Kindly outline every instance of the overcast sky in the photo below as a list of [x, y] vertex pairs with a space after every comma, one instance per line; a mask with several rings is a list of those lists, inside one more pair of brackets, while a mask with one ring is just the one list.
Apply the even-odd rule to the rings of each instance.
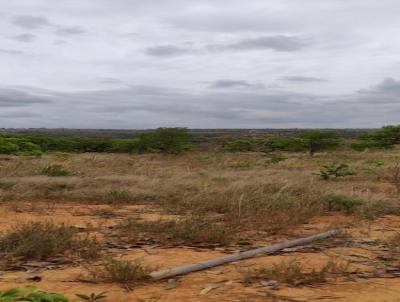
[[400, 0], [147, 0], [2, 0], [0, 6], [0, 127], [138, 128], [153, 128], [163, 126], [184, 126], [194, 128], [262, 128], [317, 127], [321, 128], [372, 127], [400, 123]]

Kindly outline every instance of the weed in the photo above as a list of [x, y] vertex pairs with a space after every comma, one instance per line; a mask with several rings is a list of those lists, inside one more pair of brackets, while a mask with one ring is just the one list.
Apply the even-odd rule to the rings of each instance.
[[107, 191], [103, 196], [103, 200], [110, 204], [115, 204], [131, 202], [133, 198], [132, 199], [132, 194], [128, 191], [127, 190], [123, 190], [113, 189], [114, 190]]
[[343, 211], [347, 213], [354, 213], [355, 209], [358, 208], [363, 205], [366, 204], [366, 200], [363, 199], [359, 197], [348, 196], [339, 194], [328, 194], [325, 198], [328, 203], [328, 206], [329, 210], [339, 211]]
[[141, 282], [145, 281], [149, 279], [149, 274], [152, 270], [152, 268], [143, 264], [139, 261], [131, 261], [112, 258], [105, 258], [103, 261], [103, 267], [104, 269], [102, 278], [111, 282], [116, 282], [126, 284]]
[[83, 300], [91, 302], [98, 301], [106, 298], [107, 297], [106, 293], [108, 292], [102, 292], [97, 294], [95, 293], [91, 293], [90, 295], [80, 294], [76, 294], [77, 297]]
[[101, 247], [99, 242], [96, 237], [90, 237], [88, 236], [82, 239], [76, 240], [75, 239], [74, 248], [76, 254], [83, 259], [87, 261], [93, 261], [99, 259], [101, 255]]
[[63, 166], [56, 164], [52, 164], [54, 165], [50, 165], [42, 169], [41, 174], [51, 177], [57, 177], [68, 176], [72, 175], [72, 173], [64, 168]]
[[356, 173], [354, 170], [350, 169], [348, 165], [346, 164], [331, 164], [333, 165], [328, 165], [322, 166], [324, 167], [320, 169], [319, 173], [315, 173], [318, 175], [323, 179], [325, 180], [329, 180], [332, 176], [336, 178], [341, 177], [355, 175]]
[[379, 167], [384, 165], [386, 163], [383, 160], [379, 159], [368, 159], [370, 160], [366, 160], [365, 163], [369, 165], [373, 165]]
[[269, 157], [269, 162], [275, 164], [276, 164], [287, 159], [287, 158], [279, 154], [270, 154]]
[[25, 286], [23, 287], [14, 288], [4, 291], [0, 291], [0, 302], [26, 301], [27, 302], [70, 302], [64, 295], [58, 293], [54, 293], [37, 290], [35, 286]]

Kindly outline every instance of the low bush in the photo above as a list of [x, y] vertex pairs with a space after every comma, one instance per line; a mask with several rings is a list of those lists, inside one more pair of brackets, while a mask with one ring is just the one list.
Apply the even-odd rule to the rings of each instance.
[[331, 164], [333, 165], [328, 165], [322, 166], [324, 167], [320, 169], [319, 173], [315, 173], [325, 180], [329, 180], [332, 177], [338, 178], [339, 177], [349, 176], [354, 175], [357, 173], [346, 164]]
[[64, 168], [63, 166], [56, 164], [52, 164], [54, 165], [50, 165], [42, 169], [41, 174], [51, 177], [57, 177], [68, 176], [72, 175], [72, 173]]
[[50, 222], [29, 222], [24, 224], [17, 226], [6, 232], [0, 235], [0, 255], [4, 256], [19, 257], [28, 260], [34, 259], [38, 260], [42, 260], [64, 254], [66, 251], [70, 251], [84, 259], [91, 260], [98, 258], [99, 254], [99, 244], [96, 238], [76, 238], [77, 231], [72, 227], [64, 225], [56, 225]]
[[149, 279], [149, 274], [153, 269], [150, 267], [143, 264], [139, 261], [134, 261], [124, 260], [112, 258], [105, 258], [102, 263], [103, 270], [99, 277], [105, 281], [122, 283], [127, 284], [142, 282]]
[[328, 194], [326, 197], [326, 201], [328, 202], [328, 206], [329, 210], [339, 211], [343, 211], [347, 213], [351, 213], [361, 206], [366, 204], [368, 202], [367, 201], [359, 197], [349, 196], [338, 194]]
[[33, 222], [23, 224], [12, 229], [6, 233], [0, 235], [0, 253], [6, 254], [27, 259], [44, 259], [52, 257], [64, 252], [65, 250], [72, 249], [75, 243], [74, 238], [75, 232], [71, 227], [63, 225], [59, 226], [52, 223]]
[[70, 302], [64, 295], [57, 293], [48, 292], [39, 290], [34, 286], [25, 286], [23, 287], [14, 288], [4, 291], [0, 291], [0, 302], [12, 302], [16, 301], [35, 302]]
[[142, 153], [159, 153], [174, 154], [178, 154], [191, 149], [192, 148], [191, 137], [189, 131], [185, 128], [158, 128], [158, 129], [144, 133], [138, 136], [137, 148], [137, 152]]

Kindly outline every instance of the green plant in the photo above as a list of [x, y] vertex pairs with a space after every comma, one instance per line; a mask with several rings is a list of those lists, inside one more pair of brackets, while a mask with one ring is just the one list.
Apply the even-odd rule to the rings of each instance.
[[313, 156], [316, 152], [324, 150], [328, 150], [337, 148], [340, 144], [341, 140], [339, 135], [335, 132], [327, 131], [311, 130], [303, 133], [298, 136], [299, 139], [303, 141], [304, 146], [308, 149], [310, 155]]
[[102, 292], [97, 294], [95, 293], [91, 293], [90, 295], [80, 294], [76, 294], [77, 297], [83, 300], [91, 302], [98, 301], [106, 298], [107, 297], [106, 293], [108, 292]]
[[368, 148], [374, 148], [387, 149], [391, 148], [395, 145], [400, 143], [400, 125], [388, 125], [390, 126], [385, 126], [380, 129], [372, 131], [366, 134], [363, 134], [358, 137], [358, 142], [352, 145], [353, 149], [360, 151], [364, 150]]
[[270, 163], [274, 163], [275, 164], [280, 162], [286, 160], [286, 157], [283, 156], [279, 154], [272, 154], [270, 155], [269, 156], [269, 161]]
[[322, 166], [324, 167], [320, 169], [319, 173], [315, 173], [318, 175], [323, 179], [325, 180], [329, 180], [332, 176], [336, 178], [341, 177], [355, 175], [356, 173], [354, 170], [350, 169], [348, 165], [346, 164], [331, 164], [333, 165], [328, 165]]
[[54, 177], [69, 176], [73, 174], [62, 166], [57, 164], [52, 164], [54, 165], [50, 165], [42, 169], [41, 174], [52, 177]]
[[363, 199], [359, 197], [348, 196], [339, 194], [329, 194], [326, 196], [326, 200], [328, 203], [329, 210], [345, 211], [346, 213], [350, 213], [355, 211], [355, 209], [361, 206], [366, 204], [366, 200]]
[[37, 290], [36, 286], [26, 286], [22, 287], [14, 288], [4, 291], [0, 291], [0, 302], [12, 302], [16, 301], [35, 302], [69, 302], [69, 300], [62, 294], [43, 291]]
[[255, 141], [253, 140], [249, 140], [242, 139], [230, 142], [229, 142], [224, 145], [224, 149], [225, 151], [234, 152], [238, 152], [255, 151], [257, 146]]
[[7, 141], [3, 139], [0, 139], [0, 154], [16, 154], [19, 150], [19, 149], [18, 145]]
[[158, 128], [158, 129], [148, 132], [141, 134], [138, 138], [139, 140], [137, 144], [137, 152], [142, 153], [157, 153], [178, 154], [183, 152], [192, 148], [191, 137], [189, 131], [185, 128]]
[[369, 165], [373, 165], [379, 167], [384, 165], [386, 163], [383, 160], [379, 159], [368, 159], [370, 160], [366, 160], [365, 163]]

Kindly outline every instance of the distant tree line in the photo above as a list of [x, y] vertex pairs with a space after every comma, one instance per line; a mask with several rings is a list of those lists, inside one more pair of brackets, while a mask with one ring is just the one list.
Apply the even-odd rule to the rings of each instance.
[[70, 137], [54, 136], [38, 134], [0, 134], [0, 154], [33, 155], [40, 155], [44, 152], [73, 152], [77, 153], [88, 152], [132, 153], [160, 153], [177, 154], [192, 148], [191, 136], [186, 128], [160, 128], [153, 131], [146, 132], [129, 139], [100, 138], [80, 137]]
[[[237, 152], [253, 151], [258, 152], [291, 151], [307, 151], [311, 156], [318, 152], [326, 150], [333, 150], [345, 145], [342, 138], [337, 132], [318, 130], [310, 130], [294, 136], [269, 136], [250, 138], [245, 138], [229, 142], [223, 146], [226, 151]], [[389, 149], [400, 143], [400, 125], [385, 126], [379, 129], [360, 135], [355, 142], [350, 145], [354, 150], [362, 151], [366, 149]]]
[[[105, 138], [52, 136], [40, 134], [0, 134], [0, 154], [31, 155], [40, 155], [45, 152], [74, 152], [78, 153], [89, 152], [132, 153], [153, 153], [178, 154], [191, 149], [193, 145], [193, 138], [187, 128], [158, 128], [158, 129], [142, 133], [129, 138]], [[326, 150], [333, 150], [345, 145], [343, 139], [336, 131], [310, 130], [291, 136], [262, 136], [247, 138], [246, 137], [225, 143], [223, 147], [225, 151], [234, 152], [262, 152], [269, 153], [277, 151], [285, 151], [308, 152], [311, 156], [318, 152]], [[359, 136], [356, 141], [349, 146], [356, 150], [363, 150], [373, 148], [381, 148], [386, 149], [391, 148], [400, 143], [400, 125], [395, 126], [386, 126]]]

